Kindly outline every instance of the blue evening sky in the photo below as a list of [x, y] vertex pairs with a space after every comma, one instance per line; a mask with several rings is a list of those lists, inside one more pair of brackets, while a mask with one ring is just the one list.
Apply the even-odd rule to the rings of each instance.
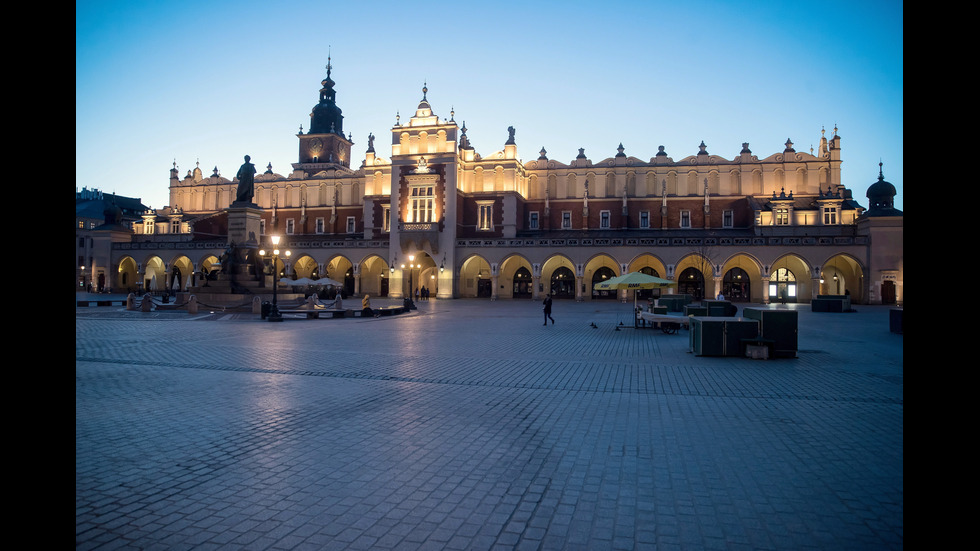
[[837, 125], [842, 141], [842, 181], [865, 207], [867, 187], [877, 181], [880, 160], [886, 179], [897, 187], [896, 208], [903, 209], [903, 2], [827, 0], [819, 2], [499, 0], [495, 2], [291, 1], [189, 1], [147, 2], [79, 0], [76, 4], [76, 191], [85, 187], [140, 198], [153, 209], [168, 205], [168, 174], [175, 161], [182, 177], [198, 163], [207, 176], [215, 169], [231, 180], [246, 153], [262, 171], [270, 162], [275, 173], [288, 175], [298, 155], [298, 130], [307, 130], [330, 52], [338, 103], [344, 113], [344, 129], [355, 141], [352, 168], [359, 166], [371, 132], [379, 155], [390, 158], [390, 131], [399, 112], [404, 123], [418, 105], [425, 82], [434, 114], [466, 124], [469, 139], [482, 156], [501, 150], [513, 125], [520, 158], [533, 161], [543, 146], [551, 159], [569, 163], [582, 147], [594, 163], [615, 155], [621, 142], [627, 154], [648, 161], [662, 144], [675, 161], [698, 152], [703, 140], [709, 153], [732, 160], [745, 142], [760, 159], [782, 151], [788, 138], [804, 153], [817, 148], [823, 128], [829, 138]]

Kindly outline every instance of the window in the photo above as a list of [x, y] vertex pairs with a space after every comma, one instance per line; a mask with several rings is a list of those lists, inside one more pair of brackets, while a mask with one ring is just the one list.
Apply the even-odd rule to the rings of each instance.
[[723, 228], [733, 228], [733, 217], [734, 215], [732, 210], [724, 210], [723, 213]]
[[286, 233], [289, 234], [293, 234], [295, 230], [295, 220], [293, 219], [287, 219], [286, 222]]
[[264, 220], [260, 220], [260, 235], [265, 235], [266, 233], [266, 221]]
[[478, 202], [479, 215], [478, 222], [478, 229], [482, 231], [489, 231], [493, 229], [493, 222], [492, 218], [493, 212], [493, 202]]
[[562, 211], [562, 229], [571, 229], [572, 225], [571, 220], [571, 211]]
[[640, 228], [650, 228], [650, 215], [649, 211], [641, 211], [640, 216], [639, 224]]
[[356, 221], [354, 216], [348, 216], [347, 219], [347, 233], [355, 233], [356, 225]]
[[80, 220], [78, 222], [78, 228], [80, 229], [84, 229], [84, 221]]
[[789, 225], [789, 208], [777, 208], [775, 212], [775, 225]]
[[529, 228], [534, 230], [539, 229], [539, 214], [537, 211], [529, 212]]
[[409, 222], [432, 222], [434, 217], [433, 213], [434, 209], [434, 191], [433, 186], [429, 185], [423, 186], [412, 186], [410, 196], [409, 212], [410, 216]]
[[390, 231], [391, 211], [390, 206], [385, 206], [383, 210], [383, 232], [389, 233]]
[[154, 232], [154, 225], [153, 221], [148, 220], [144, 222], [144, 234], [153, 234]]
[[606, 229], [610, 228], [610, 211], [605, 210], [600, 212], [600, 228]]
[[179, 220], [172, 220], [171, 223], [171, 233], [176, 234], [181, 233], [180, 228], [181, 224]]
[[680, 228], [691, 228], [691, 212], [688, 210], [682, 210], [680, 213]]
[[837, 222], [837, 209], [834, 207], [824, 207], [823, 211], [824, 213], [824, 219], [823, 223], [826, 225], [835, 225]]
[[325, 223], [324, 219], [321, 217], [316, 219], [315, 226], [315, 233], [320, 234], [324, 233], [325, 229]]

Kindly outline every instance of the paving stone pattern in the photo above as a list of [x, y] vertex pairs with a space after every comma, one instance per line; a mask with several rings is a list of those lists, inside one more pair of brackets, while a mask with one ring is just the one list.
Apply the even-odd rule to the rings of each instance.
[[208, 550], [450, 549], [629, 550], [854, 550], [903, 548], [903, 336], [888, 332], [888, 307], [857, 306], [854, 313], [813, 313], [800, 306], [799, 357], [769, 360], [693, 356], [689, 351], [689, 333], [631, 328], [630, 303], [555, 301], [555, 325], [543, 326], [539, 302], [462, 299], [422, 302], [414, 313], [383, 318], [264, 321], [251, 314], [126, 311], [118, 307], [76, 309], [76, 549]]

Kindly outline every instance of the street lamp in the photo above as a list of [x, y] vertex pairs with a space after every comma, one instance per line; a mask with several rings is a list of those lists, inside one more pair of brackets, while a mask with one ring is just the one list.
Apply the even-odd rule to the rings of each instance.
[[[259, 254], [266, 258], [267, 252], [271, 252], [271, 258], [273, 277], [273, 301], [267, 320], [271, 322], [279, 322], [283, 321], [282, 316], [277, 307], [277, 298], [278, 264], [280, 252], [278, 245], [282, 236], [276, 235], [271, 235], [270, 239], [272, 243], [272, 251], [259, 250]], [[291, 255], [291, 251], [287, 250], [283, 252], [287, 258]]]
[[[415, 256], [410, 254], [408, 267], [410, 276], [410, 286], [409, 293], [404, 302], [406, 307], [410, 309], [416, 309], [416, 305], [414, 303], [414, 269], [421, 265], [414, 263]], [[404, 270], [406, 266], [403, 263], [400, 267]]]

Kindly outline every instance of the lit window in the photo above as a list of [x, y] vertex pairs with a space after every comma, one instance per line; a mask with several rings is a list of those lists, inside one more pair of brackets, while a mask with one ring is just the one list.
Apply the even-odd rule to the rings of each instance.
[[478, 203], [479, 213], [478, 228], [482, 231], [489, 231], [493, 229], [492, 213], [493, 215], [492, 203]]
[[409, 211], [410, 217], [409, 222], [422, 222], [420, 223], [432, 222], [434, 217], [434, 190], [432, 185], [426, 186], [412, 186], [410, 193], [410, 200]]
[[775, 225], [789, 225], [789, 210], [786, 208], [778, 208], [775, 212]]

